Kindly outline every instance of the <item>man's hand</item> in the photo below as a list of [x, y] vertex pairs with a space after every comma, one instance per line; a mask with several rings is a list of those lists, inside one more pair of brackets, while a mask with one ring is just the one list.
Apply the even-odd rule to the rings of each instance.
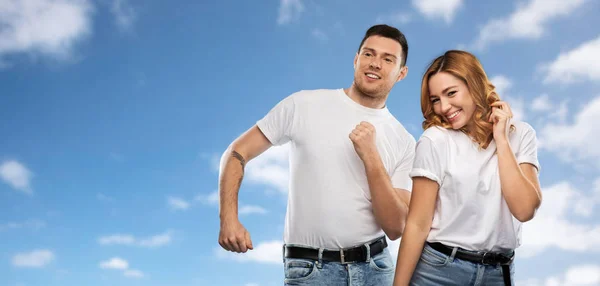
[[249, 232], [245, 228], [237, 219], [233, 220], [223, 221], [221, 224], [219, 236], [219, 244], [226, 250], [235, 252], [240, 253], [244, 253], [253, 249], [252, 243]]
[[374, 126], [367, 122], [363, 121], [356, 126], [354, 130], [350, 133], [349, 137], [353, 144], [356, 152], [362, 161], [369, 159], [378, 154], [377, 149], [375, 142], [376, 135], [376, 131]]

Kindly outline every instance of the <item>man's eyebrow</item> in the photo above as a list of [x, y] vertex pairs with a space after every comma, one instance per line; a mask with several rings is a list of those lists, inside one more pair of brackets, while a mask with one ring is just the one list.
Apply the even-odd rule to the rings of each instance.
[[[370, 51], [374, 53], [377, 53], [374, 49], [366, 47], [363, 47], [362, 50], [366, 50]], [[383, 54], [387, 56], [389, 56], [393, 57], [397, 59], [397, 56], [393, 54], [387, 53], [384, 52]]]

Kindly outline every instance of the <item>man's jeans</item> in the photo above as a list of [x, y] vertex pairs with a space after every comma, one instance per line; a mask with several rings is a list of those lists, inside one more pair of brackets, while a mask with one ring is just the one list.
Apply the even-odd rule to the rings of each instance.
[[[476, 286], [480, 285], [505, 286], [501, 266], [493, 265], [485, 265], [454, 258], [437, 251], [426, 244], [424, 248], [420, 259], [413, 274], [410, 284], [412, 286], [447, 285], [455, 285], [466, 286], [471, 285]], [[514, 271], [514, 264], [510, 264], [511, 280], [511, 285], [515, 285], [513, 277]]]
[[332, 286], [338, 285], [343, 286], [353, 285], [360, 286], [385, 286], [392, 285], [394, 276], [395, 268], [392, 258], [387, 248], [383, 252], [371, 257], [369, 261], [357, 262], [346, 264], [342, 264], [338, 262], [319, 261], [303, 259], [284, 259], [285, 279], [285, 285], [299, 285]]

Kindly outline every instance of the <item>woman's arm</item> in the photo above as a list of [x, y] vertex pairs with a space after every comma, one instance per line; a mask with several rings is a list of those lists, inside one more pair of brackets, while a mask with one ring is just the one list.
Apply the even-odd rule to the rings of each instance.
[[491, 104], [493, 110], [490, 119], [494, 125], [493, 128], [493, 134], [497, 149], [498, 163], [502, 194], [513, 216], [522, 222], [531, 220], [541, 203], [541, 190], [535, 167], [529, 163], [518, 164], [508, 139], [510, 127], [510, 120], [512, 117], [512, 112], [509, 105], [501, 101]]
[[408, 285], [421, 255], [425, 241], [430, 231], [434, 213], [439, 187], [438, 183], [424, 177], [415, 177], [413, 180], [413, 189], [410, 204], [408, 217], [401, 243], [397, 262], [394, 283], [395, 286]]

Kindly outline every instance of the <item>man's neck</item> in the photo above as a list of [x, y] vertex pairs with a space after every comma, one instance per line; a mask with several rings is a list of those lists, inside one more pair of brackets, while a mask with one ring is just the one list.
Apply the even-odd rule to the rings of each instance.
[[363, 93], [356, 87], [354, 81], [350, 88], [344, 89], [344, 91], [352, 100], [361, 105], [369, 108], [376, 109], [380, 109], [385, 107], [387, 96], [379, 98], [370, 96]]

